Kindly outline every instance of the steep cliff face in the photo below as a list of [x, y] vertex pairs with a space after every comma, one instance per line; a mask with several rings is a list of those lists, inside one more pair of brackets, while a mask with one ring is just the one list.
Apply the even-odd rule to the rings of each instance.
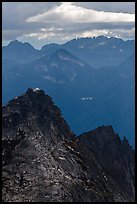
[[41, 90], [37, 89], [28, 89], [26, 93], [10, 101], [2, 110], [3, 113], [2, 128], [2, 197], [3, 201], [11, 202], [24, 202], [28, 201], [33, 202], [60, 202], [94, 202], [125, 201], [134, 201], [134, 157], [133, 152], [126, 140], [122, 141], [119, 138], [114, 132], [112, 127], [100, 127], [95, 130], [77, 137], [72, 133], [64, 119], [62, 118], [60, 110], [56, 107], [49, 96], [45, 95], [44, 91]]
[[84, 160], [90, 165], [92, 160], [91, 155], [93, 154], [97, 163], [101, 166], [101, 171], [106, 181], [106, 185], [108, 189], [109, 188], [109, 184], [113, 193], [115, 202], [119, 200], [118, 199], [124, 200], [128, 200], [132, 201], [134, 200], [135, 192], [134, 186], [135, 174], [134, 170], [135, 166], [134, 156], [134, 152], [125, 137], [124, 138], [122, 142], [120, 138], [114, 131], [112, 127], [113, 126], [102, 126], [92, 131], [85, 133], [80, 136], [79, 135], [79, 140], [78, 145], [80, 146], [83, 144], [87, 145], [86, 146], [86, 150], [82, 153], [84, 154], [86, 159]]

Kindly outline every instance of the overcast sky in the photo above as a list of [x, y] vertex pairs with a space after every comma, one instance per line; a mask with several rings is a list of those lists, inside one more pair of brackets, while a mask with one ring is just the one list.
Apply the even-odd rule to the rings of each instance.
[[100, 35], [111, 36], [119, 37], [125, 39], [134, 39], [135, 33], [135, 2], [39, 2], [2, 2], [2, 33], [3, 45], [7, 44], [12, 40], [18, 39], [20, 41], [24, 42], [26, 41], [32, 44], [34, 47], [39, 48], [43, 45], [50, 43], [63, 43], [74, 38], [81, 37], [91, 37]]

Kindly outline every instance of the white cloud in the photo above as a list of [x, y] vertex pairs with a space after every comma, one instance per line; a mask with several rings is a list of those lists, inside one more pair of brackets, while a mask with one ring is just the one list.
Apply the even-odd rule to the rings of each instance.
[[[112, 29], [110, 32], [110, 29], [100, 29], [102, 30], [98, 29], [100, 30], [95, 29], [87, 31], [82, 32], [77, 35], [77, 37], [92, 37], [102, 35], [104, 35], [108, 37], [114, 37], [123, 38], [123, 37], [126, 39], [132, 39], [135, 34], [135, 28], [131, 28], [133, 29], [126, 29], [128, 30], [120, 29]], [[124, 32], [124, 36], [123, 35]]]
[[28, 39], [28, 37], [33, 38], [35, 38], [39, 40], [51, 38], [51, 37], [55, 36], [55, 33], [51, 32], [47, 33], [43, 33], [37, 32], [39, 33], [31, 33], [23, 35], [23, 37], [27, 37]]
[[135, 21], [134, 6], [134, 2], [2, 2], [2, 37], [4, 44], [8, 41], [12, 40], [17, 39], [23, 42], [27, 41], [39, 49], [43, 44], [52, 43], [63, 43], [74, 38], [79, 37], [89, 37], [101, 35], [121, 36], [119, 37], [133, 40], [135, 32], [134, 27]]
[[135, 2], [75, 2], [75, 5], [85, 7], [83, 8], [88, 8], [88, 9], [90, 8], [94, 10], [100, 11], [115, 12], [130, 13], [135, 13]]
[[102, 23], [109, 22], [134, 22], [135, 20], [135, 14], [121, 13], [108, 12], [100, 11], [96, 11], [92, 9], [82, 8], [84, 7], [77, 6], [70, 2], [62, 2], [62, 4], [51, 9], [41, 14], [36, 15], [28, 18], [28, 19], [25, 21], [29, 23], [32, 22], [53, 22], [58, 20], [59, 23], [71, 23], [76, 22], [74, 23], [81, 22], [85, 22], [83, 23], [90, 22], [104, 22]]

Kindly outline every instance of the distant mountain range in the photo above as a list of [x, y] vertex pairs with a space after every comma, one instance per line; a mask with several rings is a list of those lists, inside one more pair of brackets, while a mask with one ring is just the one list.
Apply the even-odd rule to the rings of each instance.
[[134, 77], [135, 67], [134, 60], [135, 56], [134, 51], [134, 41], [132, 40], [125, 41], [115, 38], [107, 38], [103, 36], [100, 36], [96, 38], [82, 38], [72, 40], [62, 45], [52, 44], [43, 46], [40, 50], [36, 50], [28, 43], [22, 43], [18, 41], [12, 41], [9, 45], [2, 48], [2, 80], [3, 104], [7, 103], [12, 98], [23, 93], [28, 87], [39, 87], [51, 95], [57, 104], [61, 109], [63, 114], [73, 131], [78, 134], [97, 127], [98, 126], [111, 124], [122, 137], [126, 135], [130, 143], [134, 146], [134, 138], [135, 132], [134, 115], [135, 109], [134, 105], [135, 89], [135, 82]]
[[[10, 42], [8, 46], [4, 46], [3, 49], [3, 59], [10, 59], [21, 62], [27, 62], [43, 56], [47, 56], [47, 55], [51, 54], [60, 49], [64, 49], [70, 52], [74, 55], [78, 57], [78, 58], [92, 66], [97, 69], [98, 68], [108, 65], [117, 65], [119, 64], [134, 53], [135, 46], [134, 44], [134, 40], [129, 40], [125, 41], [121, 39], [113, 37], [109, 38], [108, 38], [104, 36], [99, 36], [95, 38], [82, 38], [74, 39], [64, 44], [59, 45], [54, 43], [45, 45], [39, 50], [38, 50], [34, 48], [28, 43], [22, 43], [17, 40], [13, 41]], [[97, 59], [99, 58], [100, 60]]]

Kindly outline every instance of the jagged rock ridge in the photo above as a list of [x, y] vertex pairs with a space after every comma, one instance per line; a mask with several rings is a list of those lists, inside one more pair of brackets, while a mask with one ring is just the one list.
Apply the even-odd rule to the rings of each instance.
[[62, 119], [61, 113], [57, 106], [53, 103], [51, 98], [42, 91], [37, 88], [35, 89], [28, 89], [26, 93], [12, 100], [5, 106], [3, 106], [2, 143], [2, 198], [4, 202], [25, 202], [27, 201], [34, 202], [99, 202], [134, 201], [134, 153], [131, 147], [125, 139], [121, 141], [118, 135], [114, 133], [112, 126], [100, 127], [93, 131], [84, 134], [78, 137], [72, 132], [63, 118]]

